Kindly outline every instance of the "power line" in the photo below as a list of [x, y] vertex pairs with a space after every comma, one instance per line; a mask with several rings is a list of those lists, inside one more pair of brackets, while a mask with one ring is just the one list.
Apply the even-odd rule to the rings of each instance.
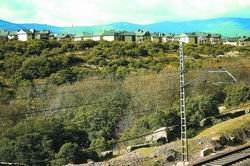
[[[49, 94], [51, 95], [42, 94], [30, 97], [19, 97], [12, 99], [0, 99], [0, 101], [5, 102], [13, 100], [27, 100], [36, 98], [49, 97], [53, 97], [58, 95], [67, 94], [72, 94], [77, 93], [84, 92], [87, 90], [85, 89], [81, 89], [83, 90], [79, 90], [65, 91], [58, 94]], [[162, 79], [163, 82], [164, 80], [165, 79], [172, 78], [175, 76], [166, 76], [168, 77], [156, 78], [148, 79], [145, 81], [152, 80], [158, 80]], [[136, 85], [140, 84], [137, 82], [133, 82], [135, 83], [127, 83], [130, 85]], [[114, 87], [113, 89], [116, 89], [117, 87], [116, 88]], [[126, 81], [125, 84], [127, 84]]]
[[[80, 105], [69, 106], [56, 108], [50, 109], [44, 109], [36, 111], [31, 111], [23, 113], [21, 114], [26, 115], [36, 113], [44, 112], [48, 112], [52, 111], [65, 109], [74, 108], [86, 105], [86, 106], [91, 105], [100, 104], [100, 102], [87, 102], [89, 103], [85, 103]], [[159, 96], [161, 94], [168, 94], [168, 90], [169, 91], [174, 90], [178, 89], [177, 88], [176, 86], [176, 88], [172, 88], [166, 89], [164, 90], [167, 90], [167, 92], [158, 91], [154, 92], [145, 92], [137, 93], [136, 95], [130, 94], [132, 98], [133, 97], [138, 97], [142, 96], [145, 97], [149, 96], [150, 97]], [[231, 96], [235, 96], [243, 94], [241, 93], [235, 93], [233, 94], [229, 95]], [[18, 115], [20, 114], [16, 114], [14, 115]], [[225, 95], [227, 95], [226, 93]], [[11, 116], [13, 116], [12, 114]]]
[[[90, 148], [83, 150], [83, 152], [87, 152], [102, 148], [104, 148], [111, 145], [114, 145], [126, 142], [137, 139], [153, 134], [160, 133], [158, 132], [167, 131], [164, 129], [161, 130], [147, 133], [137, 136], [133, 137], [129, 137], [129, 138], [118, 141], [112, 142], [114, 143], [105, 144], [101, 146], [98, 146]], [[180, 127], [180, 125], [171, 125], [173, 126], [168, 126], [167, 129], [171, 129], [176, 127]], [[35, 163], [38, 162], [44, 162], [49, 160], [36, 160]], [[231, 110], [229, 111], [223, 113], [228, 113], [233, 111]], [[213, 116], [213, 117], [217, 117], [222, 115], [215, 115], [217, 116]], [[188, 126], [192, 124], [193, 123], [189, 123], [187, 124]], [[248, 105], [245, 105], [242, 107], [246, 106], [250, 105], [250, 104], [246, 104]], [[25, 160], [28, 161], [28, 159]], [[74, 121], [73, 123], [75, 123]], [[32, 161], [33, 163], [33, 160]]]
[[[118, 80], [122, 80], [128, 78], [133, 78], [138, 77], [136, 78], [143, 77], [147, 77], [152, 75], [154, 76], [158, 76], [163, 75], [163, 76], [167, 74], [179, 73], [181, 71], [179, 70], [174, 70], [170, 71], [158, 74], [154, 73], [150, 73], [149, 75], [132, 75], [124, 76], [126, 77], [119, 79], [120, 78], [115, 79], [117, 78], [95, 78], [87, 79], [83, 79], [77, 82], [88, 82], [102, 80], [102, 81], [105, 80], [112, 80], [110, 81]], [[239, 66], [239, 64], [237, 65], [220, 65], [216, 68], [215, 67], [207, 68], [203, 68], [187, 70], [184, 70], [184, 72], [199, 71], [203, 70], [216, 69], [220, 68], [225, 67], [232, 66], [230, 67], [236, 66], [233, 68], [250, 68], [250, 67], [243, 66]], [[51, 83], [38, 83], [34, 84], [32, 83], [31, 85], [21, 86], [18, 87], [25, 87], [36, 86], [40, 86], [42, 85], [47, 86], [51, 85], [58, 86], [57, 84]], [[249, 63], [244, 63], [247, 64]], [[240, 65], [242, 65], [241, 63]]]
[[[153, 134], [158, 133], [163, 131], [167, 131], [165, 129], [164, 130], [160, 130], [156, 132], [151, 132], [144, 134], [134, 137], [130, 137], [130, 138], [114, 142], [115, 143], [106, 144], [101, 146], [85, 149], [87, 150], [83, 150], [83, 152], [93, 151], [93, 150], [102, 148], [107, 146], [119, 144], [125, 142], [126, 142], [140, 138]], [[175, 125], [167, 127], [169, 129], [174, 128], [172, 127], [177, 127], [180, 125]]]
[[[129, 75], [119, 78], [103, 78], [97, 77], [99, 78], [84, 79], [77, 81], [80, 82], [85, 82], [100, 81], [98, 80], [102, 81], [107, 80], [114, 81], [123, 80], [129, 78], [137, 78], [135, 77], [139, 78], [152, 76], [163, 76], [169, 74], [177, 73], [180, 71], [178, 70], [174, 70], [170, 71], [162, 73], [152, 73], [145, 75]], [[48, 83], [31, 83], [31, 85], [26, 85], [25, 86], [23, 85], [18, 87], [22, 87], [39, 86], [47, 86], [51, 85], [58, 86], [57, 84], [46, 82]], [[75, 81], [74, 83], [76, 83]], [[63, 85], [65, 85], [64, 83]]]
[[[156, 132], [151, 132], [141, 135], [134, 137], [130, 137], [130, 138], [118, 141], [108, 144], [107, 144], [100, 146], [86, 149], [81, 152], [87, 152], [91, 151], [105, 147], [112, 145], [120, 144], [121, 143], [136, 139], [140, 138], [153, 134], [158, 133], [166, 130], [164, 129], [165, 130], [160, 130]], [[34, 160], [24, 159], [22, 160], [29, 161], [32, 163], [40, 163], [49, 161], [48, 159], [46, 160]], [[167, 127], [167, 129], [170, 129], [174, 127], [178, 127], [180, 125], [175, 125]]]
[[[26, 116], [31, 114], [42, 113], [50, 112], [54, 111], [65, 110], [63, 109], [78, 108], [84, 106], [86, 106], [100, 104], [100, 101], [94, 102], [89, 102], [81, 104], [69, 106], [55, 108], [47, 109], [43, 109], [34, 111], [32, 110], [27, 112], [21, 113], [17, 113], [13, 115], [9, 115], [1, 116], [0, 119], [5, 119], [9, 117], [18, 116]], [[167, 92], [164, 92], [160, 91], [152, 93], [153, 92], [147, 93], [149, 92], [145, 93], [140, 93], [136, 95], [132, 95], [132, 97], [141, 97], [139, 96], [145, 97], [149, 96], [150, 97], [159, 96], [159, 94], [168, 94], [168, 91], [175, 90], [177, 89], [175, 88], [171, 88], [173, 89], [167, 89], [166, 88]], [[236, 93], [232, 95], [230, 96], [236, 96], [242, 94], [240, 93]], [[233, 109], [235, 109], [234, 107]]]
[[[164, 129], [165, 130], [160, 130], [156, 132], [152, 132], [140, 135], [135, 137], [131, 137], [127, 139], [119, 141], [113, 142], [115, 143], [106, 144], [104, 145], [91, 148], [89, 148], [83, 151], [91, 151], [97, 149], [98, 149], [109, 146], [113, 144], [113, 145], [125, 142], [136, 139], [140, 138], [156, 133], [161, 132], [166, 130]], [[171, 129], [176, 127], [180, 127], [180, 125], [173, 125], [166, 128]], [[223, 114], [232, 112], [233, 111], [235, 110], [230, 110], [223, 113]], [[214, 117], [216, 117], [214, 118], [218, 117], [222, 115], [221, 114], [213, 116]], [[187, 127], [188, 126], [192, 125], [192, 123], [187, 123]], [[250, 104], [246, 104], [248, 105], [244, 105], [246, 106], [250, 105]]]
[[[41, 94], [39, 95], [38, 95], [30, 97], [22, 97], [6, 99], [0, 99], [0, 101], [5, 102], [13, 100], [29, 100], [30, 98], [34, 99], [35, 98], [40, 98], [46, 96], [46, 97], [50, 97], [55, 96], [60, 94], [47, 95]], [[71, 93], [78, 93], [83, 91], [85, 90], [71, 90], [73, 91], [61, 92], [60, 95], [62, 94]], [[97, 78], [99, 79], [93, 79], [85, 80], [85, 81], [102, 80], [112, 80], [110, 79], [101, 79]], [[36, 84], [32, 86], [43, 85], [56, 85], [54, 84], [47, 83], [49, 84], [44, 83], [46, 84]], [[150, 80], [156, 80], [160, 78], [150, 78], [152, 79], [147, 79], [147, 81]], [[130, 85], [137, 84], [139, 83], [137, 82], [133, 83], [129, 83]], [[201, 68], [202, 70], [206, 69], [210, 69], [210, 70], [214, 68]], [[198, 70], [189, 70], [189, 72], [192, 71], [198, 71], [201, 69], [196, 69]], [[174, 77], [176, 76], [167, 76], [166, 80], [168, 78]], [[141, 77], [146, 77], [149, 75], [145, 75], [143, 76], [138, 76]], [[127, 78], [134, 77], [139, 77], [137, 76], [130, 76]], [[250, 68], [250, 67], [239, 67], [242, 68]], [[162, 79], [165, 79], [165, 77], [162, 77]], [[161, 74], [161, 75], [165, 75], [166, 73], [165, 74]], [[156, 76], [160, 76], [158, 75], [153, 75]], [[232, 64], [231, 66], [233, 66]], [[228, 67], [227, 65], [226, 67]], [[238, 66], [237, 68], [239, 68]], [[21, 87], [23, 87], [22, 85]]]
[[[95, 147], [86, 149], [87, 150], [83, 150], [83, 152], [93, 151], [93, 150], [102, 148], [112, 145], [120, 144], [121, 143], [126, 142], [140, 138], [153, 134], [164, 131], [165, 129], [164, 130], [160, 130], [156, 132], [151, 132], [144, 134], [134, 137], [132, 137], [122, 140], [100, 146]], [[249, 106], [250, 104], [248, 104], [246, 105], [240, 106], [229, 110], [225, 112], [223, 112], [223, 114], [228, 113], [232, 112], [236, 109], [238, 109], [244, 107]], [[179, 125], [171, 125], [173, 126], [169, 126], [166, 128], [170, 129], [181, 126]], [[73, 121], [75, 122], [71, 122], [74, 124], [78, 124], [83, 121]], [[221, 116], [222, 114], [217, 114], [219, 115], [212, 116], [216, 118], [217, 117]], [[136, 112], [139, 113], [143, 113], [147, 111], [142, 111], [140, 112]], [[167, 107], [169, 109], [174, 108], [176, 107]], [[193, 124], [191, 123], [187, 123], [188, 126]], [[160, 108], [162, 107], [158, 108], [158, 109], [162, 109]]]
[[[167, 107], [161, 106], [163, 107], [156, 107], [155, 110], [157, 112], [149, 112], [149, 110], [142, 111], [130, 112], [124, 113], [123, 111], [120, 116], [120, 117], [124, 117], [125, 115], [129, 116], [127, 115], [141, 115], [143, 113], [149, 113], [150, 114], [155, 113], [159, 113], [157, 111], [161, 109], [176, 109], [176, 107]], [[74, 124], [79, 124], [83, 122], [86, 122], [82, 120], [80, 121], [76, 121], [70, 122]]]
[[[75, 105], [63, 107], [49, 109], [45, 109], [34, 111], [30, 111], [23, 113], [19, 113], [12, 115], [10, 115], [11, 117], [16, 116], [20, 116], [24, 115], [25, 116], [31, 114], [38, 113], [49, 112], [61, 110], [65, 109], [76, 108], [83, 106], [93, 105], [98, 104], [100, 104], [99, 100], [98, 102], [90, 102], [77, 105]], [[165, 92], [160, 91], [153, 93], [152, 92], [148, 93], [143, 93], [132, 96], [133, 97], [137, 97], [142, 96], [146, 97], [147, 96], [158, 96], [160, 94], [166, 94], [169, 92]], [[5, 115], [6, 116], [1, 116], [0, 119], [3, 118], [10, 117]], [[177, 90], [174, 88], [172, 89], [167, 89], [168, 91], [173, 90]]]

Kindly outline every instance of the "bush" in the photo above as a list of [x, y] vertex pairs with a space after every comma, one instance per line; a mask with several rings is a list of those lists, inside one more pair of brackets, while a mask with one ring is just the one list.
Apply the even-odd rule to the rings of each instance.
[[186, 107], [187, 111], [187, 123], [191, 123], [194, 127], [199, 127], [199, 124], [201, 120], [211, 116], [218, 115], [219, 113], [218, 106], [218, 102], [214, 96], [197, 96], [199, 97], [191, 98], [187, 98], [187, 103]]
[[77, 76], [76, 74], [71, 71], [73, 70], [67, 69], [63, 69], [65, 70], [61, 70], [56, 73], [51, 75], [49, 78], [49, 79], [51, 83], [59, 85], [67, 83], [72, 83], [76, 81], [77, 80]]
[[64, 157], [69, 151], [73, 150], [63, 159], [67, 160], [75, 159], [76, 153], [78, 152], [78, 148], [85, 148], [89, 146], [88, 134], [84, 131], [76, 128], [72, 129], [66, 128], [60, 119], [46, 118], [31, 118], [26, 120], [5, 132], [0, 138], [0, 161], [13, 162], [24, 163], [30, 165], [46, 165], [51, 160], [55, 158]]
[[250, 100], [250, 88], [249, 84], [248, 84], [244, 82], [240, 82], [226, 87], [225, 89], [226, 97], [225, 102], [226, 106], [231, 107], [240, 105], [240, 104], [245, 102], [249, 100]]
[[73, 143], [66, 143], [62, 145], [59, 151], [55, 156], [55, 160], [51, 161], [52, 165], [59, 166], [69, 164], [77, 164], [81, 160], [80, 151], [80, 150], [77, 144]]
[[[105, 145], [108, 141], [108, 140], [112, 140], [115, 136], [116, 126], [117, 128], [117, 123], [120, 123], [123, 119], [121, 115], [122, 115], [122, 113], [126, 111], [131, 101], [130, 96], [129, 94], [125, 92], [121, 89], [117, 89], [105, 94], [99, 98], [96, 99], [96, 104], [87, 106], [79, 107], [75, 117], [76, 121], [81, 121], [81, 123], [79, 123], [79, 127], [87, 131], [91, 140], [91, 147], [101, 146]], [[104, 147], [97, 150], [106, 150], [107, 146]]]
[[197, 52], [193, 52], [189, 55], [195, 59], [200, 59], [201, 58], [199, 54]]

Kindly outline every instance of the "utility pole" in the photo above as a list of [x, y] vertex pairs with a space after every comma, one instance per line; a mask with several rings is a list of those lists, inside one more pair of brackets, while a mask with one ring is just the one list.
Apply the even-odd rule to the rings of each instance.
[[[185, 104], [185, 87], [186, 87], [193, 83], [201, 80], [210, 74], [222, 73], [227, 75], [234, 81], [231, 83], [235, 83], [237, 81], [236, 79], [229, 71], [221, 69], [219, 70], [213, 70], [207, 71], [202, 75], [186, 83], [185, 82], [185, 66], [184, 59], [185, 61], [184, 55], [183, 42], [180, 41], [179, 50], [180, 48], [180, 104], [181, 124], [181, 144], [182, 162], [180, 163], [178, 163], [182, 166], [184, 166], [188, 164], [189, 160], [189, 156], [188, 152], [189, 152], [188, 148], [187, 129], [186, 109]], [[227, 82], [218, 82], [213, 84], [222, 84]]]
[[182, 161], [184, 165], [189, 161], [188, 154], [188, 149], [187, 132], [186, 113], [185, 106], [185, 80], [184, 73], [185, 75], [184, 59], [184, 55], [183, 44], [180, 40], [180, 104], [181, 122], [181, 145]]

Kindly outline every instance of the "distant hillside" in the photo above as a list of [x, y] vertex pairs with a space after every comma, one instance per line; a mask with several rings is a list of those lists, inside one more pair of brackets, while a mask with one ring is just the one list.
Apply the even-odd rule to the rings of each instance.
[[121, 30], [134, 31], [138, 29], [145, 29], [154, 32], [171, 32], [175, 33], [188, 32], [198, 31], [207, 32], [213, 32], [220, 33], [225, 36], [240, 36], [245, 35], [250, 36], [250, 18], [214, 18], [216, 19], [198, 20], [192, 21], [172, 22], [168, 21], [151, 24], [143, 25], [135, 24], [124, 22], [120, 22], [106, 25], [88, 26], [61, 27], [54, 26], [43, 24], [17, 24], [1, 20], [0, 21], [0, 29], [13, 30], [24, 28], [32, 28], [40, 30], [45, 29], [49, 29], [56, 33], [70, 32], [71, 33], [77, 33], [85, 31], [86, 32], [95, 32], [112, 29], [117, 30]]

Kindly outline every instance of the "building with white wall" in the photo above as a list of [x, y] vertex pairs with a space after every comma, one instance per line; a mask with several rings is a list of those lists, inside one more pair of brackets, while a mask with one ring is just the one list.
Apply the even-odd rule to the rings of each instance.
[[211, 34], [210, 40], [210, 44], [220, 44], [221, 42], [221, 34]]
[[18, 30], [17, 33], [17, 39], [20, 41], [26, 41], [34, 39], [34, 33], [28, 30]]
[[239, 46], [239, 38], [226, 38], [225, 40], [224, 38], [223, 45], [230, 45], [235, 46]]
[[179, 36], [179, 41], [180, 41], [184, 43], [189, 43], [196, 44], [197, 42], [197, 36], [193, 33], [184, 33]]

